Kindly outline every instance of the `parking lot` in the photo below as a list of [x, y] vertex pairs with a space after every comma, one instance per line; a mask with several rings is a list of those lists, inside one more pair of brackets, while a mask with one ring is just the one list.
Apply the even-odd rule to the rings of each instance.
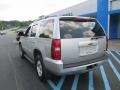
[[50, 80], [49, 80], [45, 83], [41, 82], [38, 78], [36, 73], [35, 72], [34, 65], [33, 65], [28, 61], [24, 59], [21, 59], [19, 55], [18, 43], [15, 40], [15, 34], [11, 33], [10, 34], [2, 36], [0, 36], [0, 90], [120, 90], [120, 49], [120, 41], [110, 41], [109, 44], [109, 51], [107, 52], [109, 57], [109, 60], [107, 61], [101, 66], [97, 68], [93, 71], [88, 71], [90, 72], [75, 75], [71, 75], [63, 76], [59, 77], [55, 76]]

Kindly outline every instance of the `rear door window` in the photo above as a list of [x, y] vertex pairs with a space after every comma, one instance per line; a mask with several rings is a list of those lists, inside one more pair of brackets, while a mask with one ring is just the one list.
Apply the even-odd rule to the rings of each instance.
[[30, 37], [35, 37], [37, 33], [38, 29], [38, 25], [36, 24], [37, 25], [33, 25], [31, 29]]
[[93, 19], [94, 20], [60, 20], [60, 34], [61, 38], [85, 38], [92, 37], [105, 36], [105, 34], [102, 28], [97, 22], [97, 21]]

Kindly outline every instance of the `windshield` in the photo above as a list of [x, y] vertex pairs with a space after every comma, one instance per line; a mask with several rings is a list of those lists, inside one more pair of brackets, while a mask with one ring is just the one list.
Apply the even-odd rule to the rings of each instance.
[[84, 22], [84, 20], [80, 21], [70, 20], [60, 20], [60, 34], [61, 38], [81, 38], [94, 37], [101, 36], [105, 36], [104, 32], [102, 28], [95, 20], [93, 21], [94, 20], [89, 21], [85, 20]]

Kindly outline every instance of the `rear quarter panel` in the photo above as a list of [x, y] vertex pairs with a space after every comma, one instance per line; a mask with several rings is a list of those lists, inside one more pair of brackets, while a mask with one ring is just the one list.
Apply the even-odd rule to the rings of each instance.
[[42, 52], [42, 57], [44, 58], [48, 57], [46, 58], [51, 58], [51, 47], [52, 39], [44, 38], [40, 38], [37, 40], [36, 49], [40, 50], [41, 54]]

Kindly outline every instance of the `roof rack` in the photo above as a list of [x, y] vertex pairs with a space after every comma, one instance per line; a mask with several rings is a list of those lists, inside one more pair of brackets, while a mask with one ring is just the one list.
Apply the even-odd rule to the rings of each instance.
[[[39, 18], [33, 21], [33, 22], [36, 22], [40, 20], [46, 19], [51, 17], [57, 17], [57, 16], [59, 17], [58, 15], [53, 15], [53, 16], [45, 16], [45, 15], [42, 15], [38, 17]], [[91, 17], [84, 17], [84, 18], [91, 18]], [[63, 17], [65, 17], [64, 15]], [[73, 17], [73, 16], [70, 16]], [[79, 16], [79, 17], [81, 17]], [[83, 17], [83, 16], [82, 16]]]
[[54, 16], [48, 16], [42, 15], [38, 17], [39, 18], [33, 21], [38, 21], [44, 19], [51, 17], [56, 17]]

